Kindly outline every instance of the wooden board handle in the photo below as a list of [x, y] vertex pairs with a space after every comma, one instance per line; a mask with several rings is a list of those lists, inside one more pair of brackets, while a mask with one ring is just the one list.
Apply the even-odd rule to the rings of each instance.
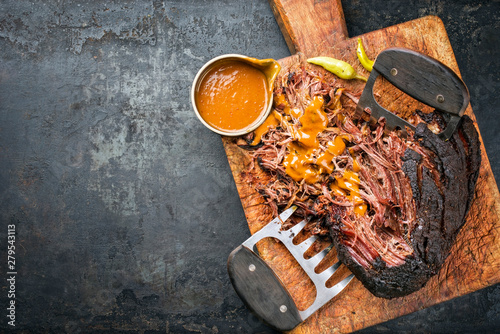
[[346, 24], [340, 0], [269, 0], [271, 8], [278, 23], [291, 53], [294, 54], [299, 52], [309, 56], [313, 56], [321, 45], [334, 45], [348, 37]]

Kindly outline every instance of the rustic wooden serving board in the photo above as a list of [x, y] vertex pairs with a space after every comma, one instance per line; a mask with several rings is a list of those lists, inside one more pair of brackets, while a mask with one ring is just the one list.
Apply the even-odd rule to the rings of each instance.
[[[295, 329], [291, 333], [341, 333], [354, 331], [416, 311], [432, 305], [500, 282], [500, 197], [483, 144], [482, 145], [482, 164], [476, 188], [475, 200], [468, 215], [467, 221], [458, 236], [451, 253], [438, 275], [434, 276], [423, 289], [406, 297], [389, 300], [375, 297], [355, 278], [345, 290]], [[300, 53], [304, 57], [329, 56], [347, 61], [354, 66], [359, 73], [368, 76], [356, 58], [357, 37], [348, 38], [340, 0], [325, 1], [311, 0], [270, 0], [270, 4], [293, 56], [280, 60], [283, 68], [298, 61]], [[368, 57], [373, 59], [385, 48], [397, 46], [416, 50], [435, 58], [447, 65], [460, 75], [451, 45], [442, 21], [433, 15], [361, 35]], [[251, 232], [254, 233], [271, 220], [271, 212], [257, 193], [242, 178], [242, 172], [246, 170], [250, 161], [247, 152], [237, 146], [232, 138], [223, 137], [223, 142]], [[258, 246], [261, 256], [270, 264], [287, 286], [300, 308], [306, 308], [314, 300], [315, 292], [312, 284], [284, 248], [273, 240], [263, 240]], [[413, 110], [420, 105], [388, 84], [383, 84], [376, 88], [381, 97], [380, 103], [390, 110]], [[365, 83], [358, 80], [341, 83], [354, 92], [361, 92]], [[476, 120], [470, 105], [465, 114]]]

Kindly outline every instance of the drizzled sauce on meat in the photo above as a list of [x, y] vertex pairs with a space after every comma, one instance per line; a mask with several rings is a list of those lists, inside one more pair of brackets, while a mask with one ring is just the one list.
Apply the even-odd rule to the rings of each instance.
[[[300, 207], [295, 213], [309, 220], [308, 228], [314, 233], [331, 239], [337, 249], [338, 256], [373, 294], [387, 298], [405, 295], [421, 288], [443, 263], [459, 228], [454, 230], [439, 228], [445, 221], [432, 222], [430, 218], [453, 213], [442, 213], [447, 193], [459, 187], [463, 192], [464, 210], [456, 213], [452, 223], [460, 227], [465, 220], [465, 214], [472, 196], [479, 168], [480, 154], [477, 133], [467, 117], [464, 134], [443, 144], [425, 125], [417, 127], [417, 134], [410, 133], [407, 139], [400, 138], [395, 132], [384, 134], [385, 121], [381, 119], [375, 127], [353, 121], [354, 106], [343, 105], [351, 100], [357, 102], [356, 95], [346, 91], [331, 80], [324, 80], [321, 74], [305, 67], [296, 66], [280, 76], [274, 92], [274, 110], [268, 121], [246, 139], [253, 158], [248, 175], [257, 167], [270, 176], [264, 181], [249, 177], [251, 182], [276, 214], [292, 204]], [[453, 162], [455, 170], [464, 172], [459, 176], [467, 179], [464, 186], [453, 186], [454, 183], [444, 182], [443, 166], [439, 165], [440, 154], [447, 158], [452, 150], [458, 150], [468, 158]], [[445, 236], [446, 242], [441, 246], [436, 246], [441, 240], [427, 240], [434, 228]]]
[[[255, 160], [263, 168], [276, 175], [271, 183], [261, 187], [261, 191], [275, 210], [294, 204], [299, 205], [316, 226], [318, 233], [327, 234], [327, 225], [335, 220], [341, 227], [345, 237], [344, 244], [351, 248], [355, 258], [361, 265], [368, 266], [379, 256], [389, 265], [399, 265], [412, 250], [405, 234], [412, 228], [415, 208], [411, 200], [411, 193], [405, 193], [404, 188], [410, 189], [401, 172], [401, 156], [408, 145], [396, 136], [383, 138], [383, 126], [379, 126], [373, 133], [367, 128], [359, 129], [348, 116], [339, 100], [344, 90], [322, 80], [316, 73], [291, 73], [275, 91], [275, 107], [273, 115], [256, 132], [251, 144], [263, 144], [253, 152]], [[336, 217], [332, 216], [331, 212], [337, 212]], [[405, 214], [396, 214], [404, 210]]]
[[[287, 175], [299, 183], [303, 181], [309, 184], [314, 184], [320, 181], [326, 175], [330, 175], [335, 170], [334, 159], [344, 154], [346, 147], [343, 136], [338, 134], [322, 145], [318, 137], [326, 130], [329, 124], [329, 119], [324, 110], [324, 98], [320, 95], [315, 96], [302, 113], [298, 108], [291, 109], [283, 94], [275, 98], [277, 105], [282, 107], [283, 115], [276, 110], [255, 132], [252, 144], [258, 144], [264, 135], [271, 129], [281, 127], [290, 132], [291, 137], [286, 146], [286, 155], [281, 162]], [[359, 164], [353, 162], [352, 170], [347, 170], [342, 174], [337, 174], [330, 184], [330, 188], [336, 195], [349, 199], [353, 204], [355, 214], [362, 215], [366, 212], [367, 205], [359, 195], [359, 179], [358, 174]], [[294, 124], [293, 119], [299, 121]]]

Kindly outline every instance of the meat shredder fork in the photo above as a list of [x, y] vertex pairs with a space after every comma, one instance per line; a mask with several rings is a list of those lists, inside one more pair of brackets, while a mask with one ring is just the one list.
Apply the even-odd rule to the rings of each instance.
[[[307, 260], [303, 255], [318, 238], [314, 235], [295, 245], [293, 241], [294, 237], [303, 229], [307, 222], [303, 220], [291, 228], [285, 231], [281, 230], [282, 222], [286, 221], [298, 207], [292, 206], [286, 210], [232, 251], [228, 259], [228, 271], [231, 282], [235, 290], [246, 306], [267, 324], [276, 329], [286, 331], [294, 328], [343, 290], [354, 276], [351, 274], [333, 286], [328, 288], [325, 283], [337, 270], [341, 265], [340, 260], [320, 273], [316, 273], [315, 269], [332, 248], [328, 247]], [[268, 237], [277, 238], [285, 246], [309, 277], [316, 287], [316, 297], [314, 303], [304, 310], [299, 310], [283, 283], [270, 267], [266, 264], [254, 250], [256, 242]]]
[[355, 118], [365, 119], [367, 114], [371, 123], [375, 123], [383, 116], [386, 120], [385, 130], [390, 131], [398, 128], [403, 136], [407, 137], [407, 129], [415, 131], [415, 126], [381, 106], [375, 99], [373, 90], [376, 79], [381, 76], [394, 86], [410, 96], [441, 113], [447, 124], [446, 128], [438, 134], [441, 139], [449, 140], [459, 125], [461, 119], [469, 104], [470, 98], [468, 90], [464, 83], [452, 69], [435, 59], [423, 54], [409, 49], [393, 47], [384, 50], [378, 54], [367, 82], [357, 105]]

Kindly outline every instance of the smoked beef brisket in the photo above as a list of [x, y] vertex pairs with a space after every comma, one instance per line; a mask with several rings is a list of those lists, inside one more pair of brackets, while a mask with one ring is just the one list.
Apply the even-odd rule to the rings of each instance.
[[[400, 297], [418, 290], [441, 268], [465, 219], [473, 198], [481, 160], [478, 134], [471, 119], [465, 115], [451, 140], [443, 141], [435, 133], [446, 124], [438, 113], [415, 113], [413, 122], [417, 125], [416, 132], [403, 139], [395, 132], [385, 133], [383, 118], [375, 127], [352, 119], [353, 111], [352, 101], [356, 102], [356, 96], [339, 87], [335, 80], [326, 80], [321, 73], [300, 66], [288, 70], [278, 78], [275, 93], [274, 117], [261, 138], [255, 138], [255, 132], [239, 144], [251, 152], [253, 162], [247, 173], [248, 180], [265, 199], [275, 214], [291, 205], [298, 205], [297, 216], [310, 222], [307, 227], [312, 233], [331, 240], [337, 250], [337, 256], [374, 295], [385, 298]], [[318, 129], [317, 117], [322, 118], [323, 127], [316, 137], [316, 141], [304, 140], [310, 130]], [[309, 177], [301, 179], [300, 172]]]
[[470, 118], [464, 115], [461, 125], [450, 141], [444, 141], [429, 130], [424, 123], [419, 124], [414, 136], [421, 146], [432, 154], [432, 166], [428, 167], [424, 165], [422, 155], [410, 149], [406, 150], [402, 158], [405, 177], [411, 181], [412, 197], [416, 206], [416, 224], [409, 238], [414, 252], [406, 257], [404, 263], [396, 266], [388, 266], [378, 258], [366, 267], [359, 264], [350, 253], [343, 240], [342, 222], [329, 224], [332, 239], [337, 249], [339, 258], [374, 295], [385, 298], [400, 297], [418, 290], [423, 287], [430, 277], [437, 274], [448, 255], [458, 232], [463, 225], [469, 208], [473, 198], [480, 165], [480, 144], [477, 132]]

